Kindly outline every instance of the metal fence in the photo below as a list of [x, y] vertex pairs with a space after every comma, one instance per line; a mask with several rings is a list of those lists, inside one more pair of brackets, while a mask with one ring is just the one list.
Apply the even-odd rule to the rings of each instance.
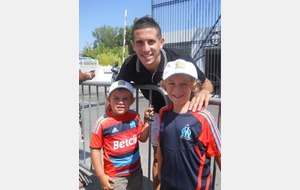
[[[93, 170], [91, 162], [89, 144], [91, 137], [92, 126], [97, 119], [105, 113], [105, 103], [111, 82], [89, 81], [84, 81], [79, 87], [79, 102], [82, 108], [81, 113], [84, 141], [79, 143], [79, 165], [89, 171], [93, 173]], [[170, 103], [168, 99], [164, 90], [160, 87], [153, 85], [133, 85], [135, 88], [135, 96], [136, 100], [131, 109], [138, 111], [136, 112], [144, 111], [148, 107], [151, 102], [151, 91], [157, 91], [164, 95], [166, 105]], [[148, 181], [150, 183], [152, 176], [152, 167], [153, 155], [150, 140], [145, 143], [140, 143], [140, 151], [142, 163], [142, 167], [143, 171], [147, 171]], [[221, 98], [211, 98], [209, 105], [214, 106], [212, 112], [214, 116], [217, 121], [220, 131], [221, 122]], [[220, 187], [220, 172], [213, 161], [213, 181], [214, 187]], [[150, 97], [149, 101], [144, 98], [139, 89], [146, 89], [150, 90]], [[149, 137], [151, 140], [151, 132]], [[146, 189], [150, 189], [150, 185]]]
[[192, 57], [196, 62], [199, 67], [207, 76], [207, 78], [211, 80], [214, 86], [214, 91], [215, 97], [221, 97], [221, 0], [152, 0], [152, 16], [160, 25], [165, 41], [165, 47], [170, 47], [182, 49], [190, 53]]

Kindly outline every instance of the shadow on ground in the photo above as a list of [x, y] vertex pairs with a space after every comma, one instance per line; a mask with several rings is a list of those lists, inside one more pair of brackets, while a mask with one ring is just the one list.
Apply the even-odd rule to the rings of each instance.
[[[82, 190], [101, 190], [101, 186], [97, 177], [95, 173], [86, 173], [82, 170], [79, 169], [79, 176], [81, 180], [85, 181], [86, 185]], [[143, 189], [141, 190], [146, 190], [153, 189], [153, 183], [148, 177], [144, 176], [143, 177]]]
[[[90, 158], [90, 153], [86, 151], [84, 152], [83, 150], [79, 149], [79, 160], [82, 161], [85, 159]], [[84, 157], [84, 153], [85, 155], [87, 157]]]

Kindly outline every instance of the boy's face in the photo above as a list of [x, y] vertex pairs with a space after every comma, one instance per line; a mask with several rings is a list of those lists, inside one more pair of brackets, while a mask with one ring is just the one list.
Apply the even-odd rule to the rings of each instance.
[[113, 115], [120, 116], [118, 115], [123, 115], [128, 112], [128, 111], [130, 107], [134, 102], [135, 98], [134, 100], [132, 93], [126, 89], [124, 89], [120, 88], [113, 91], [107, 99], [107, 100], [111, 106], [112, 111], [111, 111]]
[[176, 105], [184, 105], [185, 103], [189, 101], [191, 93], [192, 93], [193, 86], [192, 77], [188, 75], [182, 74], [178, 74], [168, 77], [165, 81], [165, 89], [168, 94], [168, 96], [175, 106]]

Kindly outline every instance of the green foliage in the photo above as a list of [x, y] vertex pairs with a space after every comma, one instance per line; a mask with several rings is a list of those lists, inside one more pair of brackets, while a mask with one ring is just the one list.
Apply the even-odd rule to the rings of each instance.
[[109, 66], [109, 65], [113, 66], [116, 60], [117, 61], [120, 63], [122, 61], [117, 55], [112, 53], [113, 52], [108, 52], [110, 53], [102, 53], [97, 55], [96, 59], [98, 59], [98, 60], [100, 64], [100, 65], [105, 66]]
[[114, 27], [104, 25], [103, 27], [97, 28], [92, 32], [93, 37], [97, 39], [94, 42], [94, 48], [103, 44], [108, 48], [112, 48], [116, 46], [117, 45], [116, 41], [118, 40], [116, 39], [118, 35], [119, 27], [112, 28]]
[[[129, 55], [133, 54], [134, 52], [133, 48], [131, 44], [132, 37], [131, 36], [133, 25], [132, 25], [126, 28], [126, 37], [127, 35], [126, 40], [126, 45], [128, 48], [127, 47]], [[135, 21], [137, 19], [136, 17]]]
[[83, 56], [88, 57], [95, 58], [97, 54], [96, 53], [93, 49], [84, 48], [82, 55]]

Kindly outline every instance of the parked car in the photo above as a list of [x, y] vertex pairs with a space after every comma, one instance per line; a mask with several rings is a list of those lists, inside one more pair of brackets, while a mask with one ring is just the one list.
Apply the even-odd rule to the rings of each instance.
[[97, 70], [98, 66], [99, 68], [98, 60], [94, 59], [90, 57], [79, 57], [79, 61], [80, 69], [82, 72], [88, 72], [93, 70]]
[[90, 57], [79, 57], [79, 64], [82, 65], [96, 65], [97, 67], [98, 63], [98, 60], [96, 59], [94, 59]]

